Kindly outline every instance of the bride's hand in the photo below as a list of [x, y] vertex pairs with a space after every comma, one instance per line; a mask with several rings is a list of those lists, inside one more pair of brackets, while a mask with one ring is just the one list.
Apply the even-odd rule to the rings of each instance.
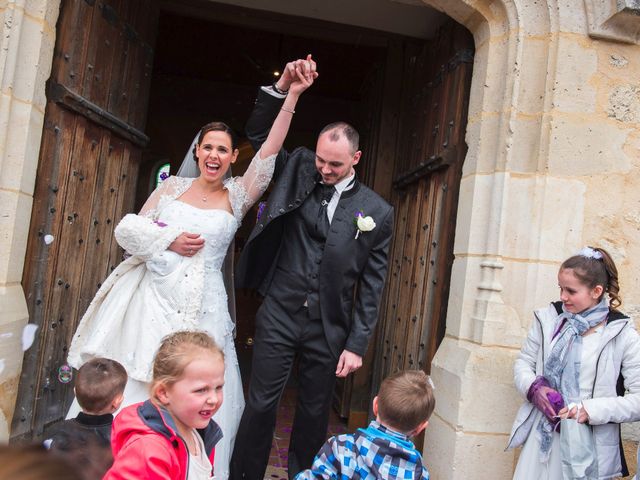
[[289, 94], [299, 95], [312, 85], [314, 81], [318, 76], [316, 63], [312, 58], [311, 54], [309, 54], [306, 60], [298, 60], [293, 68], [293, 72], [289, 89]]
[[194, 255], [204, 246], [204, 240], [199, 234], [184, 232], [177, 237], [170, 245], [168, 249], [173, 251], [181, 255], [190, 257]]

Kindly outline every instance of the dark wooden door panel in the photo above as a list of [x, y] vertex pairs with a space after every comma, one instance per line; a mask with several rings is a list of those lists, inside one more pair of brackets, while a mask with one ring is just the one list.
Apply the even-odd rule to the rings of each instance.
[[432, 359], [444, 334], [451, 268], [453, 261], [453, 246], [459, 186], [466, 146], [464, 141], [473, 55], [473, 40], [468, 32], [458, 25], [452, 23], [443, 28], [439, 38], [432, 43], [408, 46], [405, 59], [399, 130], [399, 152], [394, 171], [394, 189], [391, 200], [396, 210], [395, 230], [390, 256], [388, 280], [378, 332], [372, 384], [372, 396], [376, 393], [383, 378], [399, 369], [423, 369], [429, 373]]
[[[146, 137], [143, 133], [157, 18], [157, 2], [150, 0], [129, 1], [125, 0], [63, 0], [58, 26], [53, 68], [48, 84], [48, 96], [23, 280], [31, 322], [39, 327], [36, 342], [25, 354], [12, 432], [12, 441], [27, 441], [41, 434], [47, 425], [64, 418], [72, 396], [72, 384], [60, 383], [58, 376], [59, 368], [66, 364], [67, 350], [78, 322], [105, 277], [120, 261], [122, 254], [113, 237], [113, 227], [124, 214], [133, 208], [139, 160]], [[46, 234], [54, 235], [54, 242], [46, 246], [42, 237]]]

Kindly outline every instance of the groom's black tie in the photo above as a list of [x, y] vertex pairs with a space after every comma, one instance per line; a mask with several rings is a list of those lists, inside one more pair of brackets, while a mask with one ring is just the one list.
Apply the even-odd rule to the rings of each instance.
[[336, 191], [335, 187], [332, 185], [327, 185], [319, 183], [317, 186], [316, 190], [319, 200], [319, 204], [318, 216], [316, 222], [316, 234], [321, 234], [326, 235], [329, 229], [329, 221], [327, 213], [327, 208], [330, 201]]

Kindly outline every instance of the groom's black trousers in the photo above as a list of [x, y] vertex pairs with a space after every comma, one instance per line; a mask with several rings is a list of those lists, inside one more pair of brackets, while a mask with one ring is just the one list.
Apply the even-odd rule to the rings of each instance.
[[262, 480], [268, 463], [279, 402], [292, 367], [294, 356], [298, 355], [298, 383], [297, 402], [289, 449], [289, 478], [293, 478], [298, 472], [310, 467], [316, 454], [325, 441], [338, 359], [333, 356], [327, 344], [321, 319], [310, 319], [307, 308], [302, 306], [294, 313], [289, 312], [271, 296], [267, 296], [256, 316], [256, 328], [250, 385], [245, 408], [237, 436], [231, 464], [231, 479]]

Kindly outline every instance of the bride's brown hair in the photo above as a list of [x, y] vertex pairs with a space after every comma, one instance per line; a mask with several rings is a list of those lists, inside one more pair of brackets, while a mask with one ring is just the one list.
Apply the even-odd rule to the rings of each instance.
[[237, 143], [238, 145], [237, 137], [234, 131], [227, 124], [223, 122], [215, 121], [207, 124], [202, 127], [199, 133], [197, 142], [194, 146], [192, 151], [194, 160], [197, 164], [198, 160], [196, 153], [197, 146], [201, 145], [204, 138], [207, 133], [213, 131], [220, 131], [228, 134], [231, 140], [231, 145], [233, 150], [237, 149]]

